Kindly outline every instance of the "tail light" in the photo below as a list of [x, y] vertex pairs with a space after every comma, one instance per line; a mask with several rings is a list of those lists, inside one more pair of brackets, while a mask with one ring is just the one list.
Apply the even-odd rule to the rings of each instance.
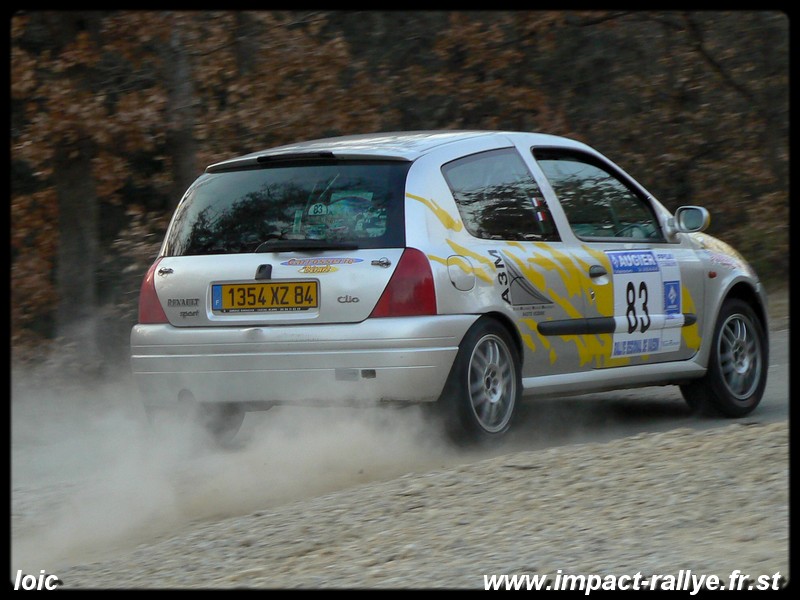
[[371, 317], [389, 317], [433, 315], [437, 314], [435, 287], [429, 260], [421, 250], [406, 247], [389, 282], [377, 304], [372, 312]]
[[161, 260], [159, 257], [151, 266], [147, 272], [140, 288], [138, 320], [140, 324], [168, 323], [168, 320], [159, 300], [155, 287], [154, 279], [157, 266]]

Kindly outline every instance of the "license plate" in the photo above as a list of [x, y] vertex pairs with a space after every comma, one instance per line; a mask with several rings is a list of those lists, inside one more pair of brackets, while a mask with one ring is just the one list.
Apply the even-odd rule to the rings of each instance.
[[303, 311], [318, 307], [318, 282], [314, 281], [295, 282], [291, 281], [279, 282], [235, 284], [218, 284], [212, 286], [212, 307], [214, 311], [226, 313], [254, 312]]

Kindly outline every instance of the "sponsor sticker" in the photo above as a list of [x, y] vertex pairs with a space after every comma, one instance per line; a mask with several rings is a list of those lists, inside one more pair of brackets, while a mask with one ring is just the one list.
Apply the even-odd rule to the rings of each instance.
[[364, 259], [347, 257], [315, 257], [313, 258], [303, 258], [299, 259], [295, 258], [285, 261], [279, 264], [286, 266], [298, 266], [302, 267], [311, 266], [316, 266], [349, 265], [362, 262]]
[[614, 313], [617, 318], [617, 328], [613, 336], [612, 357], [625, 357], [673, 351], [680, 349], [680, 328], [671, 326], [665, 328], [665, 324], [681, 317], [681, 282], [680, 269], [673, 253], [666, 251], [638, 250], [610, 251], [606, 253], [611, 264], [614, 288]]
[[665, 314], [670, 315], [677, 315], [681, 313], [680, 281], [664, 281], [664, 302]]
[[337, 271], [339, 266], [344, 266], [362, 262], [364, 259], [347, 257], [316, 257], [314, 258], [295, 258], [285, 261], [279, 264], [286, 266], [299, 266], [298, 272], [304, 274], [313, 274], [313, 275], [330, 273]]

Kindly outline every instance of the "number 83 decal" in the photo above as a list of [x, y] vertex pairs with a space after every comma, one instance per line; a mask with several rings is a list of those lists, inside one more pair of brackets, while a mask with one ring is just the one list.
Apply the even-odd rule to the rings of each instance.
[[[645, 281], [640, 282], [638, 288], [638, 297], [634, 282], [628, 281], [626, 288], [626, 296], [627, 304], [626, 317], [628, 321], [628, 334], [632, 333], [638, 329], [643, 333], [648, 330], [651, 324], [651, 320], [648, 310], [648, 289]], [[639, 303], [640, 311], [644, 316], [637, 316], [636, 303], [638, 299]]]

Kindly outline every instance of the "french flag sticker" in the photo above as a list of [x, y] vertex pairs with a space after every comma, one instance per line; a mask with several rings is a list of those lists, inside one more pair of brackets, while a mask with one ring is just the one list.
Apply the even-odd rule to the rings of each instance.
[[536, 219], [540, 222], [545, 222], [547, 217], [546, 212], [546, 205], [545, 200], [534, 197], [532, 200], [535, 211]]

